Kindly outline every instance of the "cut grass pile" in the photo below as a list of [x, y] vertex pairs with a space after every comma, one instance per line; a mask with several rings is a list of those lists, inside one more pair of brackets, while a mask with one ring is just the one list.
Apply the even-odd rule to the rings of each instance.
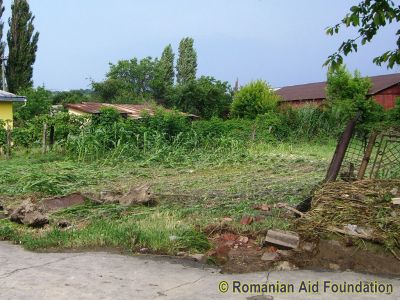
[[[192, 252], [203, 252], [209, 248], [206, 232], [210, 226], [223, 227], [238, 233], [258, 236], [270, 229], [289, 229], [293, 223], [282, 210], [275, 209], [263, 219], [250, 225], [241, 225], [240, 220], [245, 216], [259, 216], [260, 212], [254, 209], [255, 205], [283, 202], [293, 204], [300, 202], [323, 177], [333, 150], [333, 145], [283, 144], [264, 144], [260, 143], [236, 151], [230, 156], [225, 152], [195, 151], [179, 161], [168, 160], [159, 162], [148, 160], [116, 161], [107, 159], [91, 163], [85, 163], [68, 160], [53, 153], [46, 155], [17, 156], [11, 160], [0, 160], [0, 195], [8, 196], [6, 205], [15, 206], [24, 199], [32, 196], [37, 199], [53, 195], [63, 195], [74, 192], [97, 193], [103, 190], [126, 191], [130, 188], [144, 184], [150, 184], [159, 201], [158, 207], [133, 206], [128, 208], [113, 204], [96, 205], [89, 203], [50, 214], [50, 225], [42, 229], [32, 229], [0, 219], [0, 239], [14, 241], [34, 250], [53, 249], [66, 249], [112, 247], [135, 252], [147, 247], [151, 253], [175, 254], [181, 251]], [[59, 229], [56, 222], [67, 219], [73, 226], [68, 229]], [[231, 218], [232, 222], [225, 222], [225, 218]]]
[[364, 237], [363, 239], [367, 241], [373, 241], [383, 245], [400, 259], [399, 250], [400, 252], [400, 208], [391, 204], [391, 201], [394, 196], [391, 191], [396, 190], [400, 190], [400, 180], [366, 180], [349, 183], [347, 182], [336, 182], [327, 184], [317, 191], [313, 198], [311, 211], [306, 214], [304, 218], [300, 219], [297, 229], [305, 235], [323, 236], [338, 232], [337, 229], [342, 230], [347, 230], [353, 228], [351, 231]]

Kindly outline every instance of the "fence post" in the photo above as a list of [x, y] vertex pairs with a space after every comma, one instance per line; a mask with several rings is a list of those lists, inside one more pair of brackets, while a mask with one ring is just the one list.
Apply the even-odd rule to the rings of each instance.
[[335, 181], [338, 175], [344, 159], [347, 149], [349, 145], [356, 125], [361, 114], [359, 111], [354, 119], [349, 121], [345, 130], [343, 133], [341, 138], [337, 145], [334, 156], [333, 157], [324, 182], [330, 182]]
[[12, 138], [11, 131], [12, 133], [11, 127], [8, 123], [7, 125], [6, 132], [6, 150], [6, 157], [7, 159], [11, 158], [12, 150], [11, 151], [12, 143]]
[[358, 180], [362, 180], [364, 178], [366, 170], [368, 166], [371, 156], [378, 134], [374, 131], [373, 131], [370, 136], [366, 150], [360, 167], [357, 177]]
[[45, 154], [47, 150], [47, 123], [45, 123], [47, 122], [43, 123], [42, 141], [42, 154]]

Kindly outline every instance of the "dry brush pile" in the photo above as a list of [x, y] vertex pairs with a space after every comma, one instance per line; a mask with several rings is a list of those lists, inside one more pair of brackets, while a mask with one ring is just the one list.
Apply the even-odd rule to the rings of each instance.
[[383, 245], [400, 260], [400, 206], [392, 203], [392, 199], [399, 196], [400, 188], [400, 180], [363, 180], [365, 181], [347, 182], [335, 182], [326, 184], [319, 190], [315, 194], [312, 201], [312, 208], [303, 218], [298, 221], [298, 230], [305, 236], [311, 237], [322, 236], [333, 232], [354, 238], [372, 241]]

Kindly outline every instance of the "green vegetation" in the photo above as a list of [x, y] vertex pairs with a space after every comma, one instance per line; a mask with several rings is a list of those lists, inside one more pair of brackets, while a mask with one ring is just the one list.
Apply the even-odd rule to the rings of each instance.
[[182, 39], [179, 46], [179, 55], [176, 68], [177, 70], [177, 84], [186, 84], [196, 79], [197, 67], [197, 54], [194, 48], [194, 40], [188, 37]]
[[[219, 145], [209, 145], [197, 150], [187, 151], [177, 145], [169, 155], [158, 155], [157, 149], [149, 149], [139, 157], [114, 160], [112, 156], [93, 162], [81, 162], [53, 152], [46, 154], [20, 154], [11, 160], [0, 160], [0, 194], [6, 196], [6, 205], [14, 207], [24, 199], [31, 196], [39, 199], [46, 196], [67, 194], [78, 191], [87, 194], [96, 194], [103, 190], [126, 191], [131, 187], [150, 183], [159, 203], [156, 207], [137, 206], [124, 207], [114, 204], [97, 205], [90, 202], [51, 214], [51, 224], [43, 229], [32, 229], [0, 219], [0, 238], [20, 242], [29, 249], [115, 247], [134, 252], [147, 247], [154, 253], [175, 254], [180, 251], [200, 252], [209, 248], [207, 237], [209, 231], [227, 226], [232, 231], [256, 236], [271, 228], [290, 228], [291, 223], [282, 210], [274, 209], [268, 217], [250, 225], [240, 225], [240, 219], [244, 216], [256, 216], [261, 214], [252, 207], [257, 204], [271, 204], [282, 202], [294, 204], [303, 199], [322, 178], [334, 147], [333, 142], [325, 145], [254, 142], [241, 144], [236, 140], [226, 137], [224, 144], [221, 137]], [[71, 229], [59, 229], [56, 224], [65, 218], [73, 224]], [[224, 223], [223, 218], [233, 218], [232, 222]]]
[[[365, 0], [356, 5], [352, 6], [349, 13], [337, 24], [327, 29], [327, 34], [330, 35], [338, 34], [343, 27], [353, 27], [357, 29], [357, 34], [355, 38], [350, 38], [342, 43], [337, 52], [329, 56], [328, 60], [324, 63], [335, 68], [343, 63], [343, 55], [347, 56], [351, 53], [358, 51], [358, 45], [364, 45], [372, 41], [377, 34], [387, 25], [400, 20], [400, 6], [392, 0]], [[395, 44], [398, 46], [393, 50], [387, 51], [381, 55], [374, 58], [373, 62], [380, 66], [384, 63], [387, 63], [388, 68], [392, 68], [400, 64], [400, 52], [399, 48], [400, 38], [400, 31], [397, 31], [395, 35]]]
[[30, 88], [33, 84], [32, 78], [33, 74], [33, 65], [36, 59], [37, 46], [39, 38], [39, 33], [35, 31], [34, 24], [33, 26], [34, 17], [31, 11], [27, 0], [13, 1], [11, 8], [11, 17], [9, 20], [9, 30], [7, 35], [8, 53], [8, 59], [6, 69], [6, 75], [9, 91], [15, 93], [22, 89]]
[[250, 83], [242, 88], [235, 94], [231, 108], [231, 114], [236, 117], [246, 118], [253, 119], [260, 115], [275, 111], [278, 105], [279, 97], [265, 81], [259, 80]]

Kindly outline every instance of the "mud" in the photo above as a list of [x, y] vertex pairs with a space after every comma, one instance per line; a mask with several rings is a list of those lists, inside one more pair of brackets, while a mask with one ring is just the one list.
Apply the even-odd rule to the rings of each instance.
[[[291, 251], [281, 251], [273, 247], [260, 247], [259, 242], [252, 238], [249, 239], [248, 243], [242, 243], [238, 242], [240, 236], [233, 233], [216, 234], [211, 240], [215, 249], [206, 254], [216, 263], [221, 266], [223, 273], [245, 273], [265, 271], [270, 271], [275, 269], [279, 262], [286, 261], [290, 262], [294, 267], [305, 270], [326, 271], [352, 271], [361, 273], [382, 275], [389, 276], [400, 276], [400, 261], [391, 254], [383, 249], [380, 251], [375, 251], [363, 249], [357, 246], [350, 246], [335, 240], [321, 240], [316, 244], [314, 249], [305, 249], [306, 247]], [[261, 258], [265, 252], [277, 252], [281, 255], [279, 261], [262, 261]]]

